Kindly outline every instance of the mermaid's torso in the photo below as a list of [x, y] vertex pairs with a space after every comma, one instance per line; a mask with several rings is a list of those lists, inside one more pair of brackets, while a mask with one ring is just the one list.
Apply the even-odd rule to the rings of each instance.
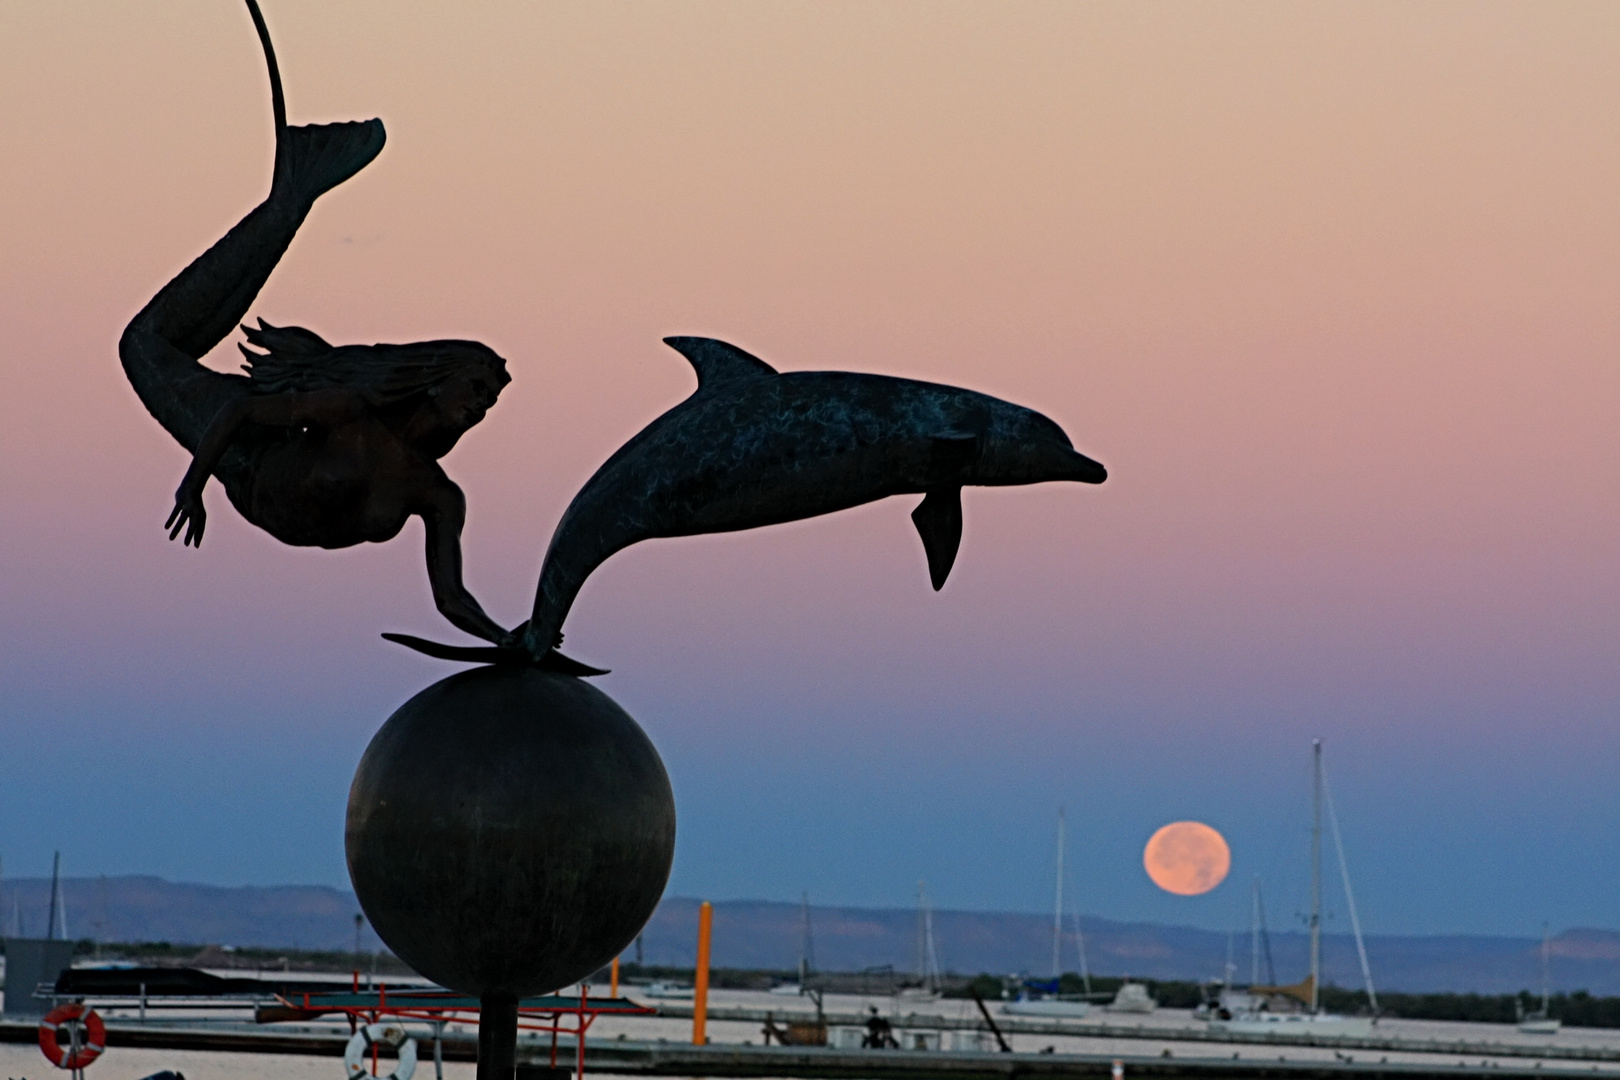
[[341, 548], [365, 542], [382, 542], [397, 536], [410, 516], [421, 511], [419, 494], [427, 486], [449, 483], [437, 463], [415, 452], [376, 417], [367, 416], [333, 427], [278, 428], [247, 424], [234, 442], [245, 454], [247, 467], [220, 477], [234, 506], [247, 519], [287, 545]]

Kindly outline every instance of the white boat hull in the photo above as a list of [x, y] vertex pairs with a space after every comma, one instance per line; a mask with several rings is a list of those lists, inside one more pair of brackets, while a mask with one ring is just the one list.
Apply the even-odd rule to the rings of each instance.
[[1087, 1002], [1054, 1000], [1038, 1000], [1036, 1001], [1017, 1001], [1007, 1002], [1002, 1008], [1003, 1012], [1010, 1015], [1055, 1018], [1082, 1018], [1088, 1016], [1092, 1008]]
[[642, 995], [649, 998], [671, 1000], [692, 1000], [694, 996], [694, 989], [689, 987], [681, 987], [665, 983], [655, 982], [650, 984], [642, 991]]
[[1211, 1030], [1243, 1034], [1290, 1036], [1314, 1035], [1329, 1036], [1364, 1037], [1372, 1035], [1372, 1021], [1367, 1017], [1347, 1017], [1329, 1014], [1266, 1014], [1250, 1017], [1236, 1017], [1230, 1020], [1210, 1020]]

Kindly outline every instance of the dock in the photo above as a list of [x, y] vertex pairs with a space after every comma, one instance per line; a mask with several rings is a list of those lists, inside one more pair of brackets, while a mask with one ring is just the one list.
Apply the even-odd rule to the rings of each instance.
[[[1077, 1080], [1110, 1077], [1117, 1062], [1125, 1077], [1151, 1077], [1160, 1080], [1333, 1080], [1429, 1080], [1433, 1078], [1575, 1077], [1620, 1080], [1620, 1062], [1528, 1061], [1523, 1056], [1441, 1055], [1425, 1048], [1425, 1060], [1392, 1060], [1341, 1052], [1328, 1059], [1301, 1054], [1311, 1047], [1267, 1046], [1267, 1054], [1224, 1054], [1210, 1044], [1154, 1053], [973, 1052], [853, 1049], [720, 1043], [701, 1046], [670, 1040], [636, 1040], [620, 1038], [587, 1038], [585, 1060], [587, 1074], [644, 1077], [792, 1078], [796, 1080], [1003, 1080], [1010, 1078]], [[350, 1037], [346, 1028], [333, 1025], [254, 1025], [234, 1019], [200, 1019], [107, 1023], [108, 1051], [121, 1047], [340, 1057]], [[518, 1045], [519, 1076], [551, 1076], [549, 1043], [527, 1036]], [[441, 1048], [446, 1061], [475, 1061], [477, 1039], [470, 1033], [446, 1032]], [[0, 1042], [33, 1042], [37, 1036], [36, 1024], [5, 1020], [0, 1023]], [[571, 1040], [564, 1040], [563, 1062], [572, 1058]]]
[[[1166, 1042], [1244, 1046], [1313, 1047], [1349, 1051], [1441, 1055], [1461, 1057], [1518, 1058], [1611, 1064], [1620, 1069], [1620, 1047], [1566, 1046], [1463, 1039], [1418, 1038], [1376, 1034], [1368, 1036], [1330, 1035], [1281, 1031], [1263, 1034], [1164, 1025], [1116, 1024], [1089, 1019], [1055, 1020], [999, 1015], [995, 1023], [1006, 1034], [1162, 1041]], [[895, 1027], [910, 1030], [975, 1030], [983, 1028], [982, 1020], [917, 1013], [889, 1017]], [[770, 1016], [779, 1021], [796, 1013], [739, 1006], [709, 1006], [708, 1020], [762, 1023]], [[860, 1027], [867, 1019], [859, 1013], [827, 1013], [825, 1017], [827, 1025]], [[691, 1019], [691, 1005], [661, 1003], [654, 1008], [659, 1017]]]

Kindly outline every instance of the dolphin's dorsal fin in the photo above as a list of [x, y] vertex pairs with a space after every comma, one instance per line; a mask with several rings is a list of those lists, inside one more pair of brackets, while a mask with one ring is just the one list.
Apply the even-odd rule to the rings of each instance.
[[936, 592], [943, 587], [952, 567], [960, 545], [963, 523], [960, 485], [930, 490], [911, 516], [924, 545], [932, 586]]
[[768, 364], [741, 349], [722, 341], [702, 337], [676, 336], [664, 338], [664, 342], [685, 356], [695, 369], [699, 382], [699, 390], [720, 383], [747, 378], [751, 379], [776, 376], [778, 372]]

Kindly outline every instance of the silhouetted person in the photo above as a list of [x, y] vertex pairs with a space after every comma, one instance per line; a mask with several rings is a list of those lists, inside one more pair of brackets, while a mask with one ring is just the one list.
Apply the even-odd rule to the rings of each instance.
[[871, 1014], [866, 1022], [866, 1034], [863, 1038], [863, 1048], [886, 1049], [898, 1048], [899, 1045], [892, 1032], [892, 1026], [889, 1020], [879, 1015], [876, 1007], [868, 1006]]

